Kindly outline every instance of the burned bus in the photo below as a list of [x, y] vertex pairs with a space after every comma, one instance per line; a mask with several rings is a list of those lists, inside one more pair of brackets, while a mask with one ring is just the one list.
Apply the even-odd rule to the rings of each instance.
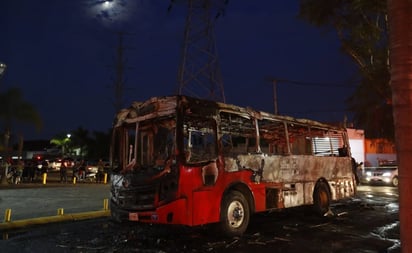
[[247, 228], [251, 216], [255, 213], [308, 205], [321, 215], [328, 213], [331, 202], [351, 197], [356, 193], [356, 185], [352, 169], [348, 137], [346, 129], [311, 120], [278, 115], [243, 107], [179, 95], [175, 96], [155, 97], [143, 102], [135, 102], [129, 108], [121, 110], [116, 116], [113, 128], [111, 151], [111, 160], [114, 169], [111, 178], [110, 210], [112, 219], [116, 221], [133, 221], [145, 223], [196, 226], [214, 224], [227, 235], [234, 236], [242, 235]]

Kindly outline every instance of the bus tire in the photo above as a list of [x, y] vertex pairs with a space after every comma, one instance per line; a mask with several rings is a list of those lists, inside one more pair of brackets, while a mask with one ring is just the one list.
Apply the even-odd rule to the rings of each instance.
[[315, 211], [318, 215], [323, 216], [328, 212], [330, 208], [331, 196], [328, 186], [326, 182], [322, 180], [317, 183], [314, 190], [313, 194], [314, 208]]
[[248, 203], [246, 199], [242, 193], [238, 191], [229, 191], [223, 198], [221, 206], [220, 221], [220, 230], [224, 235], [231, 236], [241, 236], [246, 230], [249, 223], [250, 217], [250, 209]]

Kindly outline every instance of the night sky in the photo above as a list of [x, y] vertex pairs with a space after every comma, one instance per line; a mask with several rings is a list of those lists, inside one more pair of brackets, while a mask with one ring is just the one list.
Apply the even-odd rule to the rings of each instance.
[[[135, 100], [142, 101], [154, 96], [173, 95], [177, 89], [177, 74], [185, 20], [185, 6], [177, 4], [168, 12], [170, 0], [112, 0], [112, 9], [104, 9], [104, 1], [88, 0], [57, 1], [53, 0], [0, 0], [0, 62], [6, 63], [8, 68], [0, 83], [0, 92], [16, 86], [22, 89], [25, 99], [34, 105], [41, 115], [45, 127], [38, 133], [32, 125], [15, 124], [14, 133], [22, 133], [26, 140], [49, 139], [57, 134], [69, 132], [81, 126], [90, 131], [106, 131], [111, 127], [115, 111], [113, 86], [115, 74], [114, 64], [117, 42], [116, 30], [129, 33], [124, 38], [126, 66], [125, 76], [126, 82], [125, 99], [126, 105]], [[278, 107], [280, 114], [329, 122], [343, 121], [346, 106], [344, 101], [353, 91], [349, 84], [355, 77], [355, 68], [349, 58], [341, 52], [338, 40], [334, 32], [316, 28], [297, 18], [299, 2], [289, 0], [271, 1], [231, 0], [227, 6], [225, 14], [217, 20], [216, 40], [224, 86], [226, 102], [272, 112], [274, 111], [272, 84], [265, 79], [269, 77], [306, 82], [299, 85], [282, 81], [278, 85]]]

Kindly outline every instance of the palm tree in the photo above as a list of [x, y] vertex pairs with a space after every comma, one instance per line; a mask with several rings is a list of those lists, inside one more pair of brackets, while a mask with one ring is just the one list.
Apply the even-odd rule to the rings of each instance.
[[[42, 122], [40, 117], [38, 113], [33, 106], [33, 105], [23, 99], [22, 91], [18, 88], [11, 88], [5, 92], [0, 94], [0, 119], [2, 120], [4, 127], [4, 147], [6, 160], [9, 155], [9, 143], [10, 137], [12, 130], [12, 126], [15, 121], [32, 124], [39, 130], [42, 128]], [[7, 184], [6, 178], [7, 170], [7, 164], [1, 167], [5, 170], [4, 171], [3, 176], [1, 182], [3, 184]]]
[[412, 0], [397, 0], [395, 1], [388, 1], [388, 16], [390, 32], [391, 87], [392, 89], [393, 113], [395, 129], [395, 135], [399, 172], [399, 196], [400, 208], [399, 212], [400, 220], [400, 235], [402, 252], [412, 252], [412, 198], [411, 194], [412, 190], [412, 171], [410, 167], [412, 163], [412, 149], [410, 148], [412, 143], [412, 122], [410, 117], [412, 109], [412, 51], [410, 45], [412, 45], [412, 37], [411, 33], [412, 27]]
[[69, 134], [59, 134], [50, 140], [50, 143], [55, 145], [61, 148], [61, 155], [64, 156], [69, 150], [69, 145], [71, 141], [71, 135]]

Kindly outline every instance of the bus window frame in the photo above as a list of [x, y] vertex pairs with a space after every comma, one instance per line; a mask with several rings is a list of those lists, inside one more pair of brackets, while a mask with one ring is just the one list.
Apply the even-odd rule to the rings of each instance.
[[[203, 164], [211, 162], [214, 162], [218, 160], [218, 151], [217, 128], [217, 124], [215, 119], [208, 117], [204, 117], [196, 115], [186, 115], [183, 118], [182, 127], [181, 129], [183, 138], [182, 139], [182, 152], [185, 156], [184, 162], [188, 165]], [[205, 138], [201, 138], [203, 148], [199, 148], [199, 149], [195, 151], [202, 151], [199, 154], [193, 153], [194, 148], [193, 143], [194, 142], [192, 133], [200, 133], [200, 135], [213, 136], [213, 139]], [[193, 160], [193, 154], [195, 154], [199, 157], [206, 157], [198, 160]], [[188, 123], [193, 123], [196, 122], [196, 124], [192, 124], [188, 127]], [[208, 127], [205, 127], [207, 121], [208, 123]], [[207, 129], [211, 131], [201, 131]], [[213, 140], [209, 143], [208, 140]], [[199, 155], [202, 153], [204, 155]]]

